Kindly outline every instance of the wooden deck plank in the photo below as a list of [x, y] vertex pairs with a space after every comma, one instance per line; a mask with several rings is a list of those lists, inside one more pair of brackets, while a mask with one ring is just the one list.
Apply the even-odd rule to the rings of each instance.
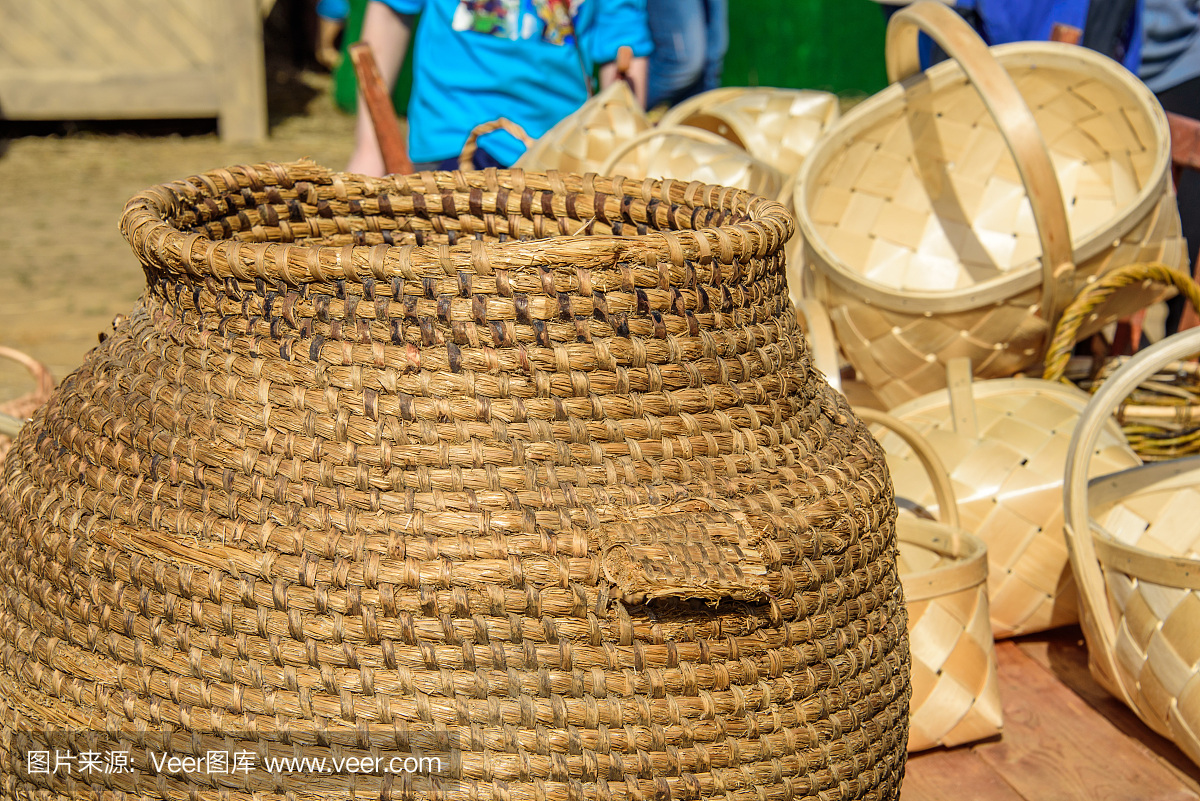
[[901, 801], [1017, 801], [1022, 801], [1022, 797], [989, 765], [978, 756], [972, 748], [939, 749], [914, 755], [909, 758], [905, 779], [902, 786]]
[[1129, 738], [1012, 642], [997, 643], [997, 654], [1001, 668], [1004, 732], [999, 740], [978, 745], [973, 750], [1026, 799], [1075, 799], [1091, 801], [1194, 801], [1199, 797], [1168, 768], [1142, 749], [1134, 747]]
[[[1061, 651], [1033, 641], [1005, 641], [997, 645], [1005, 717], [1003, 734], [998, 738], [962, 748], [935, 750], [910, 756], [902, 795], [903, 801], [948, 801], [966, 798], [988, 801], [1096, 801], [1196, 801], [1200, 796], [1188, 772], [1162, 758], [1158, 747], [1174, 748], [1159, 737], [1157, 743], [1145, 736], [1153, 734], [1135, 719], [1121, 722], [1120, 709], [1103, 705], [1102, 688], [1087, 688], [1078, 666], [1086, 676], [1086, 652], [1066, 634]], [[1066, 682], [1081, 686], [1098, 707], [1072, 689]]]
[[1061, 682], [1130, 739], [1132, 746], [1152, 755], [1172, 770], [1180, 780], [1194, 792], [1200, 795], [1200, 767], [1191, 761], [1174, 743], [1151, 730], [1133, 711], [1098, 684], [1092, 676], [1088, 667], [1086, 646], [1079, 627], [1069, 627], [1015, 641], [1022, 651], [1047, 669]]

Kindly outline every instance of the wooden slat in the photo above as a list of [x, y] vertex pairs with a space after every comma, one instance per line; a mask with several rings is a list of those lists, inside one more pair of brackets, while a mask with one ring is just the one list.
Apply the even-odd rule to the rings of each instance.
[[1011, 641], [996, 645], [1001, 671], [1004, 714], [1004, 734], [998, 741], [981, 744], [973, 750], [1024, 798], [1093, 801], [1141, 801], [1152, 798], [1162, 801], [1195, 801], [1198, 797], [1171, 770], [1140, 748], [1134, 747], [1129, 738]]
[[909, 758], [900, 801], [1009, 801], [1022, 801], [1022, 797], [989, 765], [969, 747], [949, 750], [941, 749], [914, 755]]
[[1071, 690], [1129, 739], [1131, 747], [1152, 755], [1170, 769], [1182, 783], [1200, 796], [1200, 767], [1191, 761], [1175, 744], [1151, 730], [1124, 704], [1101, 687], [1092, 676], [1088, 667], [1086, 646], [1078, 627], [1069, 627], [1016, 641], [1022, 652], [1051, 672], [1058, 681]]
[[196, 72], [177, 75], [151, 76], [139, 73], [110, 73], [63, 70], [23, 71], [0, 70], [0, 109], [6, 119], [127, 119], [132, 118], [217, 116], [223, 100], [219, 93], [219, 83], [211, 73]]

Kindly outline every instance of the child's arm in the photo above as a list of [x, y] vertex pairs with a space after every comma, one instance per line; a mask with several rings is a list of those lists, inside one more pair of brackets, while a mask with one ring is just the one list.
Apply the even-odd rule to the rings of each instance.
[[644, 57], [633, 57], [622, 74], [622, 67], [620, 59], [602, 64], [599, 69], [599, 76], [601, 88], [607, 87], [616, 80], [623, 78], [628, 80], [635, 96], [641, 105], [645, 107], [647, 99], [648, 75], [648, 59]]
[[[396, 12], [383, 2], [370, 2], [366, 9], [363, 22], [361, 41], [370, 45], [380, 72], [390, 91], [394, 88], [411, 39], [413, 16]], [[346, 171], [378, 176], [385, 175], [383, 159], [370, 116], [361, 95], [358, 102], [356, 125], [355, 146]]]

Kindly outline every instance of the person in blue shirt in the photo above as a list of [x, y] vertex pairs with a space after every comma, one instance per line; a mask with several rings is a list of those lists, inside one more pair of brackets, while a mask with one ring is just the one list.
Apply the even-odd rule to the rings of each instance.
[[[380, 70], [390, 84], [396, 81], [410, 38], [414, 39], [412, 94], [408, 105], [409, 155], [416, 169], [454, 169], [467, 136], [478, 125], [505, 116], [536, 139], [588, 98], [593, 67], [598, 64], [601, 86], [621, 78], [615, 64], [620, 47], [629, 46], [635, 58], [625, 74], [640, 101], [645, 103], [648, 55], [652, 49], [643, 0], [372, 0], [365, 11], [362, 39], [371, 46]], [[368, 112], [360, 99], [354, 148], [348, 171], [382, 176], [383, 162]], [[507, 132], [499, 131], [480, 138], [474, 166], [509, 166], [523, 153], [523, 146]], [[414, 16], [420, 14], [413, 37]]]

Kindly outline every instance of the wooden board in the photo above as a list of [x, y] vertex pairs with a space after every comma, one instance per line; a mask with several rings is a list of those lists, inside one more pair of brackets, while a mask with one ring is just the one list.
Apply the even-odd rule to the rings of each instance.
[[216, 116], [222, 137], [237, 142], [257, 142], [266, 136], [265, 69], [263, 63], [262, 30], [259, 0], [0, 0], [0, 117], [11, 119], [119, 119]]
[[[1158, 752], [1164, 742], [1142, 739], [1147, 730], [1118, 726], [1058, 677], [1056, 664], [1041, 662], [1035, 655], [1049, 653], [1049, 649], [1022, 641], [1004, 641], [997, 645], [1005, 723], [1001, 737], [963, 748], [927, 752], [910, 756], [902, 797], [903, 801], [949, 801], [953, 799], [982, 799], [986, 801], [1046, 800], [1113, 801], [1196, 801], [1197, 785]], [[1073, 681], [1078, 681], [1078, 653], [1066, 660]]]

